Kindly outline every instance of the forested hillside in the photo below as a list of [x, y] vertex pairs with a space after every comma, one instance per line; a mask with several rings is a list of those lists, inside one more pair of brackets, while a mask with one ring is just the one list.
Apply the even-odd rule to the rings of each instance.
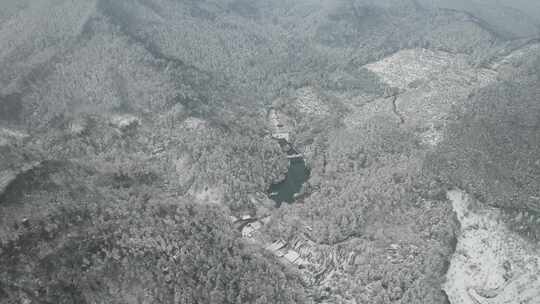
[[[442, 288], [460, 229], [446, 191], [457, 187], [475, 195], [482, 203], [504, 210], [504, 224], [532, 243], [540, 239], [540, 102], [540, 46], [535, 13], [503, 15], [523, 22], [512, 32], [498, 22], [499, 6], [478, 15], [481, 6], [460, 7], [410, 0], [291, 1], [279, 0], [47, 0], [25, 1], [0, 0], [0, 303], [450, 303]], [[271, 186], [285, 179], [293, 157], [301, 157], [309, 174], [292, 204], [272, 202]]]
[[[447, 139], [439, 148], [434, 158], [438, 171], [451, 182], [467, 189], [481, 200], [495, 206], [502, 208], [507, 211], [512, 226], [536, 241], [540, 238], [539, 224], [540, 220], [540, 158], [540, 132], [540, 78], [538, 57], [522, 59], [512, 59], [512, 64], [519, 72], [512, 71], [496, 83], [476, 91], [469, 96], [464, 108], [456, 110], [457, 121], [449, 127]], [[539, 49], [534, 48], [534, 53]]]

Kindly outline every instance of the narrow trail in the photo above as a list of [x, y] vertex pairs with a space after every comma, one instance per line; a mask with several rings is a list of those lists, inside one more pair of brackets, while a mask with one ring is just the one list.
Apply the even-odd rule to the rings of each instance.
[[394, 95], [390, 98], [392, 98], [392, 106], [394, 114], [400, 119], [400, 124], [404, 124], [405, 123], [405, 119], [403, 115], [400, 113], [399, 112], [397, 108], [397, 103], [398, 95]]

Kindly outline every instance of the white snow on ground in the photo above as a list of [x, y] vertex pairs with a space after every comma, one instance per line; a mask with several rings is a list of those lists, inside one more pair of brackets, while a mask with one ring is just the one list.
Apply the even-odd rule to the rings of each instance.
[[435, 128], [434, 124], [430, 124], [428, 129], [419, 135], [423, 144], [434, 147], [436, 146], [443, 140], [444, 136], [442, 129], [438, 130]]
[[497, 72], [487, 69], [475, 67], [469, 64], [466, 56], [439, 51], [434, 51], [423, 49], [411, 49], [398, 52], [379, 61], [364, 66], [375, 73], [386, 83], [390, 86], [399, 88], [400, 92], [396, 101], [397, 110], [404, 118], [410, 126], [416, 125], [422, 128], [435, 124], [443, 123], [454, 105], [457, 105], [464, 101], [473, 90], [486, 86], [496, 80]]
[[[413, 49], [403, 50], [376, 62], [363, 66], [378, 75], [388, 86], [398, 88], [399, 92], [395, 101], [395, 112], [392, 106], [392, 98], [381, 98], [369, 99], [369, 97], [361, 98], [356, 101], [352, 100], [346, 103], [350, 110], [345, 122], [349, 127], [355, 127], [370, 118], [376, 116], [394, 119], [398, 124], [400, 120], [394, 112], [404, 119], [403, 126], [415, 131], [421, 142], [427, 147], [435, 147], [442, 141], [445, 127], [451, 116], [453, 107], [462, 104], [474, 90], [486, 86], [496, 80], [497, 72], [490, 69], [476, 67], [470, 64], [466, 55], [422, 49]], [[361, 102], [364, 100], [371, 100], [368, 102]]]
[[16, 178], [16, 174], [15, 173], [13, 170], [3, 170], [1, 171], [0, 172], [0, 194], [4, 192], [5, 188]]
[[458, 239], [457, 249], [452, 259], [450, 268], [447, 274], [447, 282], [442, 286], [448, 295], [451, 304], [519, 304], [540, 304], [540, 251], [518, 235], [507, 229], [501, 221], [499, 211], [491, 209], [478, 211], [471, 208], [472, 198], [462, 191], [458, 190], [448, 191], [448, 197], [451, 201], [460, 222], [462, 231]]
[[217, 187], [212, 187], [214, 188], [210, 188], [199, 190], [195, 190], [191, 189], [188, 193], [194, 196], [196, 200], [203, 203], [218, 204], [218, 205], [222, 203], [223, 203], [224, 192], [221, 188]]
[[305, 87], [300, 89], [296, 93], [296, 98], [295, 100], [298, 110], [306, 114], [311, 115], [322, 116], [330, 114], [330, 109], [328, 105], [321, 97], [314, 88], [310, 87]]
[[491, 68], [496, 70], [502, 67], [507, 66], [511, 66], [517, 63], [524, 58], [527, 58], [531, 54], [536, 54], [540, 53], [540, 43], [536, 43], [528, 46], [524, 48], [521, 48], [517, 50], [512, 52], [500, 60], [492, 64]]
[[140, 119], [135, 116], [127, 114], [125, 115], [112, 115], [111, 120], [112, 121], [110, 121], [113, 126], [123, 130], [132, 126], [140, 124]]
[[493, 78], [495, 73], [487, 69], [473, 69], [467, 61], [465, 56], [446, 52], [423, 49], [408, 49], [396, 53], [379, 61], [366, 65], [365, 68], [379, 75], [383, 81], [391, 86], [403, 89], [407, 88], [410, 84], [416, 81], [426, 81], [447, 79], [447, 81], [461, 81], [468, 82], [472, 81], [481, 83], [490, 82]]
[[0, 127], [0, 146], [5, 146], [15, 141], [19, 141], [23, 140], [28, 137], [29, 137], [29, 135], [21, 131], [5, 128]]

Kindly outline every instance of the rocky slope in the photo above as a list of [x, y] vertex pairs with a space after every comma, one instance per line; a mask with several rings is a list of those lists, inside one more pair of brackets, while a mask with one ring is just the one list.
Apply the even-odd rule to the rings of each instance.
[[505, 227], [499, 210], [482, 206], [462, 190], [453, 190], [448, 192], [448, 198], [452, 203], [461, 227], [456, 250], [451, 262], [444, 288], [452, 304], [524, 303], [536, 303], [540, 297], [540, 250], [537, 244], [532, 244], [514, 232]]

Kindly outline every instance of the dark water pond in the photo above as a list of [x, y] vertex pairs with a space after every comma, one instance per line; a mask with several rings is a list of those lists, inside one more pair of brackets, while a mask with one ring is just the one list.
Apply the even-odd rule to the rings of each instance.
[[[309, 179], [310, 171], [302, 157], [290, 159], [286, 178], [281, 182], [271, 185], [269, 191], [271, 199], [275, 201], [278, 207], [284, 202], [289, 203], [293, 203], [301, 194], [303, 184]], [[295, 155], [299, 153], [295, 150], [291, 148], [287, 152], [288, 155]]]

